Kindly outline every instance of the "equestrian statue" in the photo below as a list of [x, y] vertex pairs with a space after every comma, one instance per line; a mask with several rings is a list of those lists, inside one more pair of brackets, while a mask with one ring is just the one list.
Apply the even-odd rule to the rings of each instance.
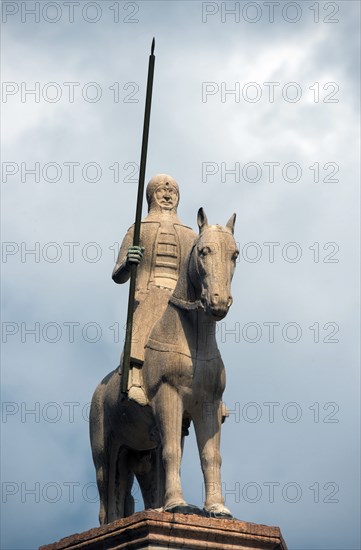
[[[222, 402], [222, 396], [225, 386], [225, 370], [215, 337], [216, 322], [225, 317], [232, 303], [231, 282], [235, 268], [238, 251], [234, 236], [235, 213], [224, 226], [209, 225], [204, 211], [201, 207], [198, 212], [199, 235], [179, 222], [176, 213], [179, 197], [179, 189], [174, 179], [161, 173], [150, 181], [147, 188], [149, 214], [141, 223], [140, 242], [138, 247], [131, 246], [132, 227], [123, 241], [112, 277], [118, 283], [126, 282], [131, 263], [139, 264], [134, 309], [134, 347], [126, 392], [122, 391], [123, 357], [118, 368], [106, 376], [98, 386], [93, 396], [90, 413], [90, 437], [100, 499], [99, 522], [103, 525], [134, 513], [134, 500], [131, 493], [135, 475], [146, 507], [171, 512], [200, 514], [214, 517], [231, 518], [232, 514], [225, 506], [221, 491], [220, 428], [227, 413]], [[192, 422], [195, 430], [201, 466], [204, 478], [205, 498], [203, 510], [184, 501], [181, 484], [180, 469], [184, 439]]]

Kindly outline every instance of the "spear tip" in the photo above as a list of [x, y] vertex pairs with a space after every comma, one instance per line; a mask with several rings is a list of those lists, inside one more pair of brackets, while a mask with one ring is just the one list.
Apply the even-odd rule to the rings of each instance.
[[155, 45], [155, 38], [154, 36], [152, 41], [151, 48], [151, 55], [154, 55]]

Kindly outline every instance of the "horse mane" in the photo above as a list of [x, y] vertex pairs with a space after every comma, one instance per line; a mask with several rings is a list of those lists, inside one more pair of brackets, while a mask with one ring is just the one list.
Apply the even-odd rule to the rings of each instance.
[[181, 266], [176, 286], [173, 292], [171, 299], [174, 298], [174, 302], [187, 302], [189, 303], [196, 302], [198, 298], [196, 291], [192, 282], [189, 274], [191, 259], [194, 250], [200, 238], [200, 235], [197, 235]]

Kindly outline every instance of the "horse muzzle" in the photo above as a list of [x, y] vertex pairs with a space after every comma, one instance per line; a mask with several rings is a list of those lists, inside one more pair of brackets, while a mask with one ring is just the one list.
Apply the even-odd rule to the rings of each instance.
[[222, 320], [228, 313], [229, 309], [233, 302], [232, 295], [225, 298], [220, 297], [219, 294], [215, 293], [212, 294], [204, 293], [201, 298], [201, 302], [207, 314], [213, 317], [217, 320]]

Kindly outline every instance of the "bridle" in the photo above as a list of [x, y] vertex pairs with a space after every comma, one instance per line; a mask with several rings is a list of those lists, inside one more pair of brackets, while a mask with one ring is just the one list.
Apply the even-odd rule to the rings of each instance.
[[[204, 306], [201, 300], [197, 300], [193, 301], [189, 300], [184, 300], [178, 297], [173, 294], [169, 299], [169, 302], [175, 306], [181, 309], [189, 311], [194, 310], [200, 309], [204, 309]], [[200, 239], [201, 233], [196, 239], [190, 251], [188, 260], [187, 271], [187, 275], [189, 275], [190, 269], [190, 264], [193, 256], [194, 250], [198, 243]], [[201, 279], [198, 263], [199, 262], [195, 261], [195, 265], [197, 281], [200, 283]], [[229, 232], [222, 229], [218, 229], [219, 232], [227, 233]]]

